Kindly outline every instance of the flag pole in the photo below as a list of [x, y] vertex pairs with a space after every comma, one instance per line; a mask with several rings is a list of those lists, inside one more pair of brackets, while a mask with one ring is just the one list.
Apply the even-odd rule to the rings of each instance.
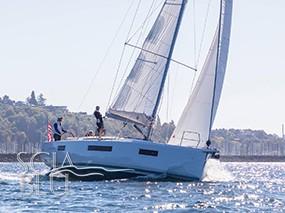
[[53, 140], [52, 131], [52, 126], [48, 119], [48, 115], [47, 117], [47, 141], [50, 142]]

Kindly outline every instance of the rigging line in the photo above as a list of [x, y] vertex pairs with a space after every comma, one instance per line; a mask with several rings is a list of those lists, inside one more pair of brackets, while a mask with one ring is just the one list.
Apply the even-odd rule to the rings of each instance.
[[[156, 103], [153, 110], [152, 115], [153, 118], [155, 118], [157, 114], [158, 106], [161, 100], [161, 96], [165, 82], [169, 68], [173, 52], [175, 44], [178, 34], [179, 29], [181, 24], [183, 14], [187, 1], [188, 0], [183, 0], [179, 9], [178, 16], [175, 25], [176, 25], [173, 33], [174, 33], [171, 39], [171, 45], [169, 50], [168, 57], [165, 67], [161, 82], [157, 97]], [[154, 128], [155, 127], [151, 124], [148, 131], [147, 139], [150, 139]]]
[[[148, 31], [144, 29], [148, 29], [149, 24], [150, 26], [151, 19], [149, 18], [147, 18], [144, 23], [143, 25], [143, 29], [142, 29], [140, 37], [142, 38], [146, 38], [147, 37], [149, 33], [150, 32], [146, 32]], [[157, 6], [162, 4], [160, 2], [155, 8], [155, 6], [157, 2], [157, 0], [153, 0], [149, 10], [148, 11], [146, 18], [147, 17], [151, 17], [151, 14], [155, 12], [158, 9], [155, 9], [159, 7]], [[148, 107], [146, 105], [146, 102], [144, 107]], [[143, 46], [144, 44], [144, 43], [142, 44]], [[136, 45], [138, 44], [137, 42]], [[147, 36], [145, 36], [146, 34]], [[145, 42], [145, 40], [143, 41]]]
[[193, 38], [194, 40], [194, 58], [195, 68], [197, 68], [197, 60], [196, 56], [197, 52], [197, 46], [196, 44], [197, 40], [196, 35], [197, 37], [196, 26], [196, 9], [195, 0], [193, 0], [193, 16], [194, 28], [193, 26], [194, 34]]
[[[150, 89], [150, 88], [149, 87], [149, 89]], [[145, 97], [145, 96], [144, 95], [144, 97]]]
[[[194, 41], [194, 65], [197, 71], [198, 64], [197, 55], [197, 39], [196, 22], [196, 7], [195, 0], [193, 2], [193, 16], [194, 26], [193, 28], [194, 32], [194, 37], [193, 35]], [[189, 95], [189, 98], [193, 90], [197, 74], [197, 72], [194, 72], [191, 85]]]
[[[160, 54], [155, 53], [153, 52], [139, 47], [131, 44], [126, 43], [124, 44], [141, 50], [147, 52], [158, 56], [163, 58], [167, 59], [169, 58]], [[176, 60], [172, 59], [169, 60], [171, 61], [186, 67], [195, 71], [196, 71], [198, 70], [190, 66]]]
[[[138, 103], [137, 108], [139, 105]], [[147, 77], [147, 76], [146, 75], [146, 77]], [[149, 89], [150, 89], [150, 88], [149, 87]]]
[[102, 66], [105, 61], [108, 54], [111, 49], [111, 47], [112, 47], [115, 40], [118, 35], [121, 28], [123, 24], [124, 23], [127, 16], [133, 3], [136, 0], [133, 0], [133, 1], [128, 9], [126, 14], [121, 23], [120, 24], [119, 28], [118, 29], [109, 46], [104, 56], [102, 61], [99, 66], [96, 72], [95, 73], [94, 77], [92, 79], [91, 83], [88, 88], [83, 99], [78, 108], [77, 110], [78, 112], [81, 107], [87, 96], [87, 95], [89, 92], [98, 74], [101, 69]]
[[[140, 106], [140, 103], [138, 103], [134, 109], [135, 110], [131, 113], [130, 113], [129, 117], [130, 119], [136, 109]], [[146, 96], [147, 95], [145, 95], [141, 94], [141, 98], [142, 97], [148, 100], [152, 103]], [[146, 94], [147, 94], [150, 89], [152, 88], [150, 86], [145, 93]], [[158, 75], [157, 75], [155, 80], [160, 76]], [[126, 123], [128, 119], [126, 117], [125, 119]], [[145, 78], [149, 77], [150, 76], [146, 75]], [[136, 90], [134, 91], [138, 92], [140, 94], [140, 92]], [[131, 103], [130, 103], [131, 105], [133, 104]], [[133, 87], [132, 89], [134, 89]], [[133, 101], [135, 101], [134, 99]]]
[[211, 1], [208, 1], [208, 5], [206, 13], [206, 15], [203, 28], [201, 39], [200, 45], [198, 53], [197, 60], [196, 64], [198, 65], [200, 59], [201, 49], [202, 51], [202, 46], [205, 34], [205, 31], [206, 27], [209, 14], [210, 5]]
[[142, 30], [142, 29], [145, 25], [145, 24], [153, 14], [155, 11], [161, 7], [161, 4], [166, 0], [162, 0], [154, 9], [151, 13], [149, 12], [147, 16], [146, 17], [146, 18], [142, 24], [135, 32], [132, 37], [128, 38], [130, 39], [125, 42], [127, 43], [131, 41], [129, 40], [133, 40], [132, 39], [140, 30]]
[[121, 134], [123, 130], [123, 128], [124, 128], [128, 125], [126, 124], [128, 123], [124, 122], [122, 127], [120, 128], [118, 133], [115, 137], [115, 138], [119, 138], [119, 137]]
[[176, 92], [177, 77], [178, 77], [179, 66], [177, 64], [176, 68], [174, 80], [173, 91], [171, 99], [172, 101], [171, 102], [170, 110], [170, 114], [172, 114], [173, 105], [174, 101], [173, 100], [174, 100], [174, 96]]
[[[158, 7], [159, 6], [165, 1], [160, 2], [158, 6], [154, 9], [152, 9], [155, 2], [154, 0], [153, 3], [150, 8], [149, 12], [146, 19], [145, 20], [142, 25], [139, 29], [141, 29], [141, 31], [140, 35], [137, 40], [136, 43], [136, 47], [139, 41], [142, 36], [143, 32], [143, 28], [145, 27], [147, 20], [149, 20], [149, 17], [151, 17], [155, 10], [156, 11]], [[127, 67], [125, 71], [121, 80], [120, 85], [122, 84], [123, 78], [126, 74], [126, 72], [130, 64], [131, 60], [130, 59], [127, 65]], [[133, 57], [135, 50], [135, 48], [132, 53], [131, 58]], [[129, 40], [125, 42], [127, 44], [134, 36], [133, 37], [129, 39]], [[138, 31], [134, 34], [135, 35]], [[158, 45], [157, 43], [156, 47]], [[152, 12], [150, 11], [153, 10]], [[155, 46], [154, 48], [156, 48]]]
[[[149, 87], [148, 87], [144, 94], [132, 87], [131, 87], [133, 91], [137, 92], [141, 97], [147, 100], [151, 103], [155, 103], [153, 102], [146, 96], [148, 93], [152, 88], [151, 86]], [[152, 70], [156, 71], [155, 69], [151, 68], [151, 69], [148, 74], [147, 72], [146, 75], [145, 74], [144, 79], [141, 80], [143, 81], [145, 79], [149, 78], [149, 74]], [[153, 80], [154, 81], [155, 81], [160, 77], [160, 73], [159, 72]], [[140, 103], [138, 103], [134, 109], [135, 111], [140, 105]], [[131, 102], [131, 106], [132, 104], [134, 102]], [[145, 88], [144, 86], [143, 89]], [[135, 101], [134, 99], [133, 101]]]
[[[135, 53], [135, 50], [133, 50], [131, 54], [130, 58], [128, 62], [122, 77], [121, 79], [118, 87], [116, 93], [117, 95], [119, 92], [119, 88], [121, 87], [123, 80], [123, 78], [124, 80], [129, 67], [132, 60], [131, 60], [133, 57]], [[140, 39], [143, 37], [143, 29], [145, 26], [148, 19], [144, 19], [146, 20], [144, 21], [142, 26], [140, 27], [141, 31], [141, 32], [138, 38], [137, 39], [136, 44], [138, 44]], [[155, 5], [156, 0], [154, 0], [151, 5], [149, 11], [148, 9], [147, 17], [150, 17], [150, 15], [149, 15], [153, 9], [154, 3]], [[129, 41], [134, 37], [133, 35], [133, 37], [129, 39]], [[134, 14], [137, 14], [137, 10], [136, 13]]]
[[[122, 77], [120, 81], [119, 85], [116, 92], [116, 96], [118, 95], [120, 87], [121, 87], [123, 80], [124, 79], [125, 79], [126, 74], [131, 63], [131, 59], [132, 59], [135, 53], [135, 49], [134, 49], [131, 54], [130, 58], [128, 62]], [[143, 29], [145, 24], [147, 20], [147, 19], [142, 23], [144, 24], [140, 27], [141, 31], [141, 32], [138, 38], [137, 39], [136, 44], [138, 44], [140, 39], [141, 39], [143, 33]], [[153, 7], [153, 4], [152, 4], [147, 15], [149, 17], [151, 16], [148, 14], [150, 14]], [[134, 36], [133, 37], [128, 40], [130, 41]], [[128, 41], [124, 42], [127, 43]], [[154, 0], [153, 3], [155, 2]]]
[[[205, 19], [202, 33], [201, 40], [198, 53], [198, 56], [196, 52], [197, 51], [196, 42], [197, 42], [196, 37], [196, 19], [195, 20], [196, 15], [195, 14], [196, 10], [195, 4], [195, 0], [193, 2], [194, 13], [193, 11], [194, 17], [194, 56], [195, 64], [196, 72], [198, 67], [200, 56], [203, 44], [203, 38], [204, 40], [206, 26], [209, 14], [210, 4], [211, 1], [208, 2], [208, 6], [207, 8], [206, 15]], [[197, 71], [196, 73], [195, 71], [192, 80], [189, 96], [190, 96], [192, 91], [193, 91], [197, 75]]]
[[[157, 9], [153, 9], [153, 8], [155, 5], [157, 0], [153, 0], [149, 10], [148, 11], [147, 16], [145, 17], [150, 17], [151, 11], [153, 12]], [[146, 19], [144, 24], [144, 28], [147, 28], [150, 23], [150, 18], [149, 18], [147, 19]], [[145, 37], [145, 33], [149, 33], [145, 31], [145, 32], [142, 33], [142, 37]]]
[[[169, 73], [168, 77], [167, 92], [167, 104], [166, 109], [167, 107], [166, 112], [166, 119], [168, 126], [167, 124], [167, 129], [166, 132], [168, 137], [169, 131], [169, 107], [170, 103], [169, 105], [170, 99], [170, 74], [172, 73]], [[168, 142], [168, 138], [167, 136], [164, 142], [166, 144]]]
[[[117, 70], [114, 81], [109, 97], [108, 103], [106, 107], [106, 111], [105, 109], [106, 112], [110, 105], [110, 104], [113, 94], [115, 87], [116, 82], [118, 77], [119, 71], [122, 63], [123, 57], [125, 50], [125, 45], [124, 45], [122, 53], [120, 57], [119, 63], [117, 69]], [[141, 2], [141, 0], [140, 0], [137, 6], [136, 11], [132, 20], [132, 21], [131, 25], [127, 34], [127, 38], [128, 38], [132, 29], [134, 22], [136, 18], [137, 12], [140, 6]], [[135, 0], [133, 0], [133, 1], [130, 6], [125, 17], [124, 16], [124, 21], [127, 15], [128, 15], [129, 11], [131, 8]]]
[[[156, 54], [153, 52], [149, 50], [145, 50], [141, 48], [134, 46], [137, 48], [141, 49], [143, 51], [149, 52], [149, 53], [160, 56], [167, 59], [168, 58], [162, 55]], [[172, 13], [169, 12], [168, 14], [166, 10], [165, 13], [166, 13], [170, 16], [172, 16], [176, 18], [178, 18], [177, 16], [173, 16]], [[167, 28], [164, 29], [164, 33], [161, 34], [164, 35], [165, 35], [166, 31], [167, 33]], [[161, 103], [158, 109], [158, 113], [159, 112], [162, 106]], [[152, 49], [156, 49], [156, 46], [158, 46], [158, 42], [157, 45]], [[132, 46], [131, 45], [126, 43], [126, 45]], [[178, 63], [183, 65], [185, 65], [179, 62]], [[171, 59], [170, 59], [172, 61], [176, 61]], [[167, 26], [169, 24], [168, 22]]]
[[[174, 102], [174, 98], [176, 91], [176, 86], [178, 73], [179, 69], [179, 65], [177, 63], [176, 67], [174, 79], [173, 84], [173, 86], [171, 98], [170, 110], [169, 114], [172, 115], [173, 106]], [[171, 133], [171, 134], [166, 142], [167, 143], [168, 143], [173, 133]], [[169, 128], [170, 126], [168, 125], [167, 131], [167, 135], [169, 132]], [[170, 122], [173, 121], [174, 125], [175, 125], [174, 121], [172, 120], [170, 121], [168, 121], [168, 124], [172, 123]], [[178, 118], [176, 125], [176, 127], [179, 121], [179, 119]], [[179, 118], [181, 116], [177, 117]]]
[[[141, 29], [141, 31], [140, 35], [137, 40], [136, 43], [137, 44], [142, 36], [143, 32], [143, 30], [144, 26], [143, 25], [140, 29]], [[150, 8], [147, 16], [149, 17], [149, 15], [153, 9], [153, 6], [156, 1], [157, 0], [154, 0], [153, 3]], [[126, 68], [124, 74], [122, 75], [125, 76], [127, 70], [130, 64], [131, 60], [129, 60], [129, 61]], [[137, 108], [138, 107], [141, 105], [138, 103], [133, 112], [133, 113], [131, 113], [129, 117], [131, 118], [131, 117], [134, 112]], [[135, 48], [132, 53], [131, 57], [133, 57], [135, 50]], [[121, 86], [122, 82], [123, 76], [122, 78], [120, 84]], [[141, 96], [147, 99], [149, 99], [144, 96]], [[146, 24], [146, 21], [144, 21], [144, 25]], [[127, 118], [125, 118], [126, 123], [127, 122]], [[149, 87], [148, 91], [150, 89]], [[147, 77], [146, 75], [145, 77]], [[118, 91], [117, 92], [118, 94]]]
[[[194, 62], [196, 70], [198, 68], [197, 51], [197, 39], [196, 22], [196, 7], [195, 0], [193, 2], [193, 19], [194, 25], [193, 29], [194, 31]], [[194, 72], [191, 85], [189, 95], [189, 98], [193, 90], [197, 74], [197, 72]]]
[[[131, 57], [132, 59], [135, 51], [134, 49], [131, 54], [130, 58], [127, 64], [123, 74], [120, 81], [118, 86], [117, 89], [115, 97], [119, 95], [118, 94], [120, 90], [121, 86], [123, 82], [123, 79], [125, 79], [125, 77], [131, 62]], [[137, 9], [134, 17], [136, 17], [136, 16], [138, 9], [137, 7]], [[137, 39], [137, 43], [138, 43], [141, 36]], [[123, 54], [122, 52], [121, 59], [122, 61], [123, 55]], [[130, 32], [131, 30], [131, 26], [129, 31]], [[125, 44], [124, 46], [124, 51], [125, 49]], [[139, 7], [140, 4], [137, 6]], [[140, 0], [139, 4], [140, 2], [141, 2]], [[134, 21], [134, 18], [133, 19]]]
[[[155, 69], [150, 66], [146, 65], [146, 66], [150, 68], [149, 72], [145, 74], [144, 78], [140, 81], [145, 81], [143, 80], [149, 78], [150, 71], [151, 72], [156, 72], [157, 74], [155, 78], [152, 80], [155, 81], [160, 77], [161, 73], [157, 71], [161, 69], [159, 67], [156, 69]], [[132, 87], [130, 87], [144, 98], [152, 103], [155, 103], [151, 101], [146, 95], [152, 87], [147, 88], [146, 92], [145, 90], [145, 95], [143, 95], [140, 91], [136, 90]], [[140, 103], [138, 103], [135, 109], [140, 106]], [[162, 65], [160, 66], [164, 66], [166, 65]]]

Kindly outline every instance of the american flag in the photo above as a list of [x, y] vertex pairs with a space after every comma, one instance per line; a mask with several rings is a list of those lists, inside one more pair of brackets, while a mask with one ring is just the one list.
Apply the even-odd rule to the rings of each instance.
[[47, 130], [48, 138], [48, 142], [51, 142], [52, 140], [52, 127], [51, 123], [48, 122], [48, 127], [47, 125], [48, 132]]

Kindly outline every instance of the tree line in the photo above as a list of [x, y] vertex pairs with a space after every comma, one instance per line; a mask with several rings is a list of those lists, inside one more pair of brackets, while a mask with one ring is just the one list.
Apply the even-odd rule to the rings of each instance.
[[[25, 102], [12, 100], [6, 95], [0, 98], [0, 153], [17, 153], [23, 151], [33, 153], [41, 150], [41, 146], [42, 142], [47, 140], [47, 128], [48, 122], [52, 124], [55, 123], [58, 117], [63, 117], [63, 127], [67, 130], [71, 132], [77, 137], [84, 136], [88, 130], [96, 130], [95, 118], [93, 114], [89, 115], [86, 113], [78, 112], [80, 113], [69, 112], [66, 106], [48, 106], [45, 104], [46, 100], [42, 94], [36, 98], [35, 92], [33, 90], [31, 94]], [[106, 118], [104, 121], [107, 135], [120, 135], [126, 137], [133, 137], [142, 138], [142, 135], [136, 131], [132, 125], [124, 126], [122, 122]], [[153, 139], [164, 144], [170, 136], [175, 126], [173, 122], [161, 124], [158, 122], [156, 130], [153, 135]]]
[[34, 91], [32, 91], [30, 97], [29, 95], [26, 99], [26, 101], [17, 101], [10, 99], [11, 98], [7, 95], [5, 95], [1, 98], [0, 96], [0, 103], [7, 104], [7, 105], [20, 106], [26, 105], [29, 106], [46, 106], [46, 97], [45, 99], [42, 93], [36, 97], [36, 95]]
[[[33, 153], [40, 151], [42, 142], [47, 140], [47, 125], [49, 121], [52, 125], [61, 115], [63, 118], [63, 124], [64, 128], [71, 132], [76, 136], [83, 136], [89, 130], [96, 131], [96, 124], [93, 114], [69, 112], [66, 106], [48, 106], [45, 104], [46, 100], [41, 93], [38, 97], [33, 90], [30, 96], [26, 98], [26, 102], [12, 100], [6, 95], [0, 98], [0, 153], [17, 153], [23, 151]], [[267, 134], [262, 130], [251, 130], [227, 129], [216, 129], [211, 132], [212, 136], [212, 147], [220, 150], [222, 155], [279, 155], [284, 156], [285, 152], [284, 140], [276, 135]], [[107, 135], [118, 135], [126, 137], [133, 137], [142, 138], [142, 135], [131, 125], [124, 126], [122, 122], [106, 118], [104, 121]], [[166, 143], [171, 135], [175, 127], [175, 123], [172, 121], [168, 123], [161, 123], [159, 119], [153, 135], [152, 140], [162, 143]]]

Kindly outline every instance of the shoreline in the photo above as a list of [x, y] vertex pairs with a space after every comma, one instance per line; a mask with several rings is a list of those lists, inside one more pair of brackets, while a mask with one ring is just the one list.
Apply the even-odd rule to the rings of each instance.
[[[222, 162], [285, 162], [285, 156], [225, 156], [221, 155], [220, 160]], [[19, 162], [19, 160], [17, 158], [17, 154], [13, 153], [9, 154], [0, 153], [0, 163], [7, 162]], [[20, 160], [21, 160], [24, 162], [30, 162], [31, 159], [34, 154], [26, 154], [22, 153], [20, 156]], [[34, 159], [33, 158], [33, 162], [42, 162], [40, 158], [40, 155], [36, 155]]]
[[[26, 154], [22, 153], [19, 157], [21, 158], [18, 160], [18, 154], [14, 153], [7, 154], [1, 153], [0, 154], [0, 163], [13, 162], [20, 162], [21, 159], [24, 162], [30, 162], [31, 159], [34, 154]], [[34, 158], [33, 162], [42, 162], [39, 155], [38, 155]]]
[[223, 162], [285, 162], [285, 156], [258, 156], [260, 155], [252, 156], [222, 156], [221, 154], [220, 161]]

